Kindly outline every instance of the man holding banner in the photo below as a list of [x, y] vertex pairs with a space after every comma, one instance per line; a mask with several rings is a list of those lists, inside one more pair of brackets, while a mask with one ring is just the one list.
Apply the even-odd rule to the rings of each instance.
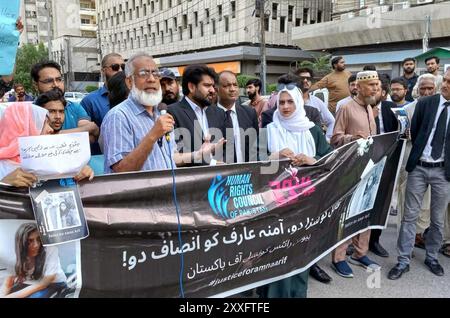
[[412, 253], [414, 246], [416, 230], [416, 224], [421, 208], [422, 201], [427, 188], [431, 185], [431, 223], [425, 244], [426, 254], [425, 264], [434, 275], [441, 276], [445, 275], [443, 268], [439, 263], [437, 257], [442, 244], [445, 214], [450, 198], [450, 137], [449, 132], [450, 82], [450, 69], [445, 74], [442, 85], [441, 94], [423, 98], [418, 101], [411, 125], [411, 137], [413, 145], [406, 168], [409, 173], [406, 188], [405, 209], [397, 245], [399, 251], [398, 264], [388, 273], [388, 278], [392, 280], [399, 279], [403, 273], [408, 272]]
[[[365, 139], [376, 134], [376, 124], [371, 106], [371, 104], [376, 104], [376, 96], [379, 90], [380, 83], [377, 71], [365, 71], [357, 74], [358, 90], [358, 94], [348, 103], [343, 105], [337, 115], [333, 136], [330, 143], [334, 146], [338, 147], [361, 138]], [[376, 270], [380, 269], [379, 265], [367, 257], [368, 247], [369, 249], [370, 229], [353, 237], [353, 239], [345, 242], [336, 248], [332, 255], [332, 266], [339, 275], [343, 277], [349, 278], [353, 277], [353, 272], [346, 262], [346, 250], [352, 241], [356, 251], [348, 260], [353, 264]]]

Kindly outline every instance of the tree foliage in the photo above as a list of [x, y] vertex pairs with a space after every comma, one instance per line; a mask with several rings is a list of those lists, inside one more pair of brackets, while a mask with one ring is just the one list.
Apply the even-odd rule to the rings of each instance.
[[324, 56], [317, 57], [312, 61], [303, 61], [297, 65], [299, 66], [297, 67], [308, 67], [312, 69], [315, 73], [324, 75], [328, 73], [332, 70], [330, 61], [331, 57], [330, 55], [322, 55]]
[[26, 44], [18, 49], [16, 61], [16, 68], [14, 76], [14, 82], [23, 84], [27, 92], [34, 92], [34, 90], [30, 73], [32, 66], [37, 63], [48, 60], [48, 49], [41, 43], [37, 46], [30, 44]]

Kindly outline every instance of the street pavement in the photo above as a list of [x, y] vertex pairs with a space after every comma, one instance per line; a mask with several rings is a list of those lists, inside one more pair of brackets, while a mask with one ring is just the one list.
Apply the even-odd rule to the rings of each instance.
[[404, 274], [399, 280], [392, 281], [387, 278], [388, 271], [397, 263], [396, 243], [398, 234], [397, 221], [397, 216], [390, 216], [388, 227], [384, 230], [380, 239], [382, 246], [386, 248], [390, 255], [388, 258], [382, 258], [377, 256], [370, 252], [368, 256], [382, 266], [380, 273], [368, 273], [364, 268], [350, 264], [354, 273], [354, 278], [345, 278], [338, 276], [334, 270], [330, 268], [331, 262], [331, 255], [327, 256], [320, 261], [319, 266], [327, 272], [334, 280], [329, 284], [323, 284], [310, 277], [309, 281], [308, 298], [441, 298], [443, 297], [450, 298], [450, 258], [444, 256], [439, 253], [439, 261], [443, 267], [445, 272], [445, 276], [439, 277], [430, 272], [424, 263], [425, 257], [425, 250], [417, 248], [414, 249], [414, 257], [411, 262], [409, 272]]

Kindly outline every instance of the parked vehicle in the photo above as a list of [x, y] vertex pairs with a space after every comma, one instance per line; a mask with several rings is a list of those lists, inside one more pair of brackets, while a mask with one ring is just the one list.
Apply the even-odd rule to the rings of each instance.
[[64, 96], [66, 100], [75, 103], [80, 103], [85, 96], [83, 93], [79, 92], [66, 92]]

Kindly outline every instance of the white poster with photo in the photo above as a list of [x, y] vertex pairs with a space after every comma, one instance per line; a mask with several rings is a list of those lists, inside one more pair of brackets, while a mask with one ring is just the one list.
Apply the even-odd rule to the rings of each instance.
[[79, 173], [84, 166], [86, 166], [90, 159], [90, 149], [89, 136], [86, 131], [81, 133], [49, 135], [45, 135], [30, 137], [23, 137], [19, 138], [19, 146], [21, 161], [21, 167], [26, 171], [34, 174], [41, 180], [46, 180], [73, 177]]
[[82, 284], [81, 275], [81, 265], [80, 242], [73, 242], [44, 248], [40, 238], [36, 222], [32, 220], [0, 220], [0, 298], [78, 298]]
[[30, 188], [30, 195], [32, 199], [32, 204], [43, 246], [56, 245], [83, 239], [89, 236], [89, 231], [81, 200], [79, 192], [78, 186], [73, 179], [62, 179], [58, 180], [51, 180], [39, 183], [34, 187]]
[[361, 180], [358, 184], [356, 189], [353, 194], [351, 201], [348, 207], [346, 219], [347, 220], [361, 214], [366, 211], [373, 209], [381, 180], [386, 162], [387, 157], [385, 157], [376, 164], [371, 160], [370, 160], [362, 174]]

